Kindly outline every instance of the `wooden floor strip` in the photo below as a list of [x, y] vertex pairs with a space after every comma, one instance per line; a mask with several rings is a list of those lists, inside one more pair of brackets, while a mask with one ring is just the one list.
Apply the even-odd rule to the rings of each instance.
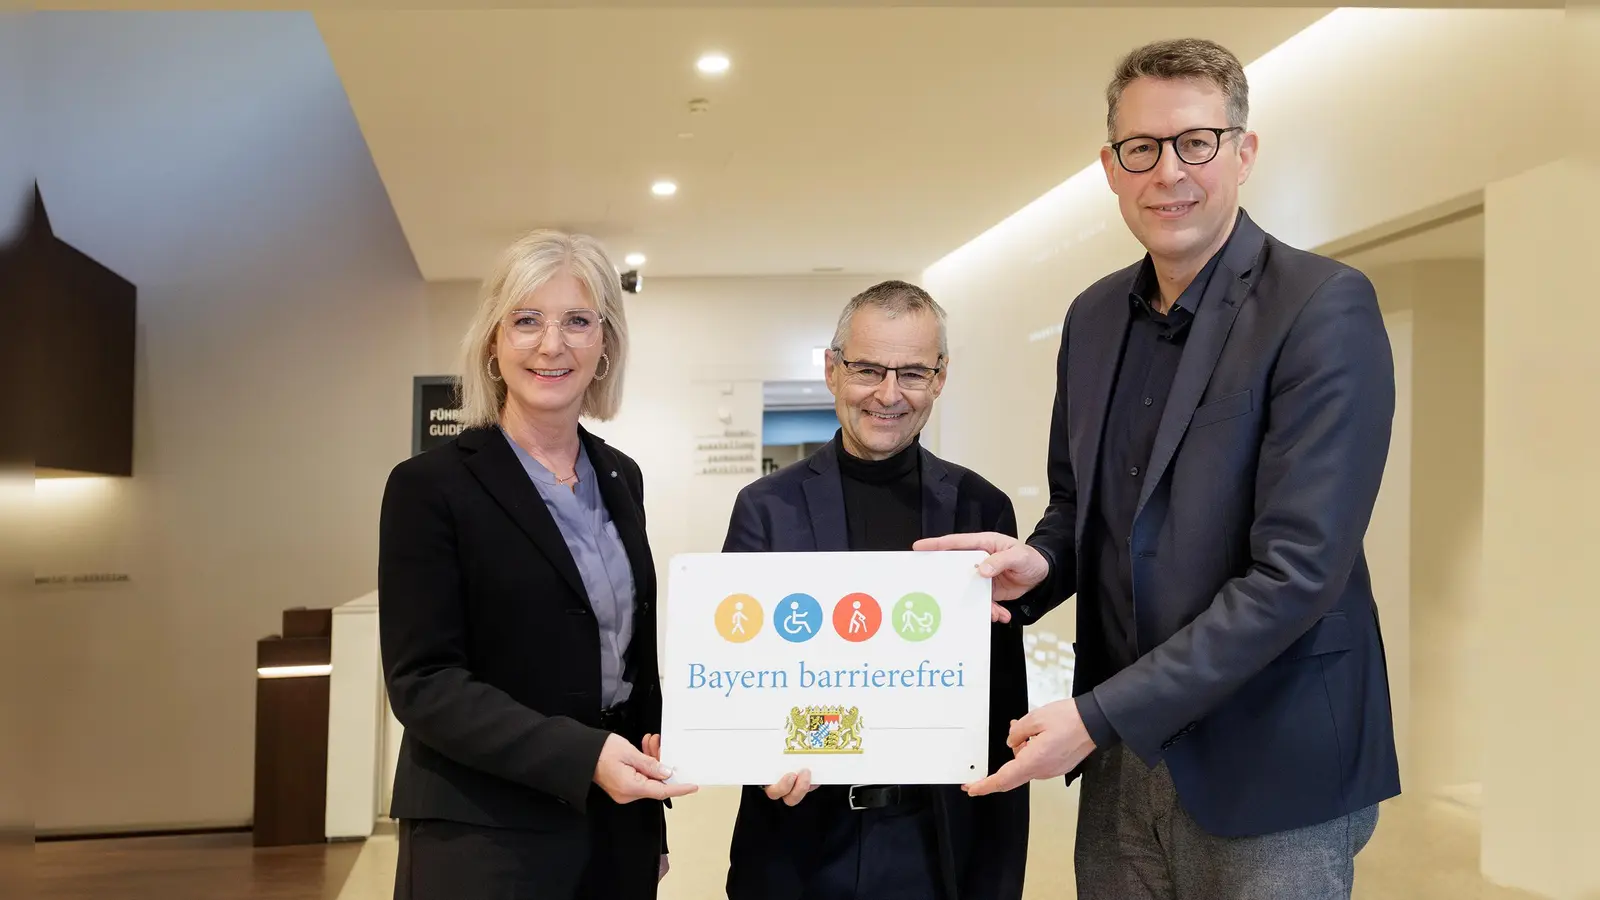
[[252, 846], [250, 834], [207, 834], [39, 843], [34, 848], [35, 896], [41, 900], [207, 900], [226, 897], [230, 900], [336, 900], [363, 846], [356, 842], [259, 849]]

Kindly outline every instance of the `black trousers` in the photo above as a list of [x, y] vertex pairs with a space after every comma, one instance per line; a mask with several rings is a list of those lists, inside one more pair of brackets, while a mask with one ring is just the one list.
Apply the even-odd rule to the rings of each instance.
[[806, 881], [803, 896], [807, 900], [942, 900], [946, 895], [940, 883], [934, 817], [932, 809], [854, 811], [841, 807], [824, 818], [822, 860]]
[[757, 788], [746, 787], [733, 837], [726, 893], [731, 900], [950, 900], [943, 883], [937, 812], [927, 788], [901, 788], [909, 794], [904, 801], [883, 808], [851, 809], [846, 786], [823, 785], [793, 808], [768, 798]]
[[586, 827], [544, 831], [494, 828], [435, 819], [401, 821], [394, 900], [655, 900], [661, 848], [661, 803], [647, 799], [619, 806], [598, 790], [589, 799]]

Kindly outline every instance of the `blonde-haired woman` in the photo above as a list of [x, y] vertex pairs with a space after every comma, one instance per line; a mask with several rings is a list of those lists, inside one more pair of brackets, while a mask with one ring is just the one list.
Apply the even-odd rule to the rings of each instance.
[[381, 648], [391, 706], [405, 728], [390, 813], [400, 821], [396, 900], [459, 898], [652, 898], [665, 870], [663, 800], [694, 791], [693, 785], [668, 785], [659, 756], [660, 696], [655, 648], [655, 584], [637, 463], [581, 427], [580, 416], [606, 420], [617, 413], [626, 364], [627, 332], [618, 273], [597, 242], [585, 236], [538, 230], [510, 246], [487, 281], [462, 347], [461, 393], [464, 430], [454, 441], [396, 465], [386, 485], [381, 514], [379, 569]]

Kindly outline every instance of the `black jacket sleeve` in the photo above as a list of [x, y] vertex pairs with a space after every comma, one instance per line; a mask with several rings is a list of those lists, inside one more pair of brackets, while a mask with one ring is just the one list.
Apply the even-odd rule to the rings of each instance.
[[1047, 508], [1027, 540], [1028, 544], [1038, 549], [1050, 564], [1050, 574], [1044, 583], [1014, 603], [1014, 619], [1024, 625], [1036, 622], [1066, 599], [1076, 593], [1076, 538], [1077, 500], [1075, 474], [1070, 455], [1068, 436], [1069, 423], [1068, 410], [1070, 399], [1066, 393], [1071, 315], [1070, 308], [1064, 321], [1057, 363], [1057, 383], [1049, 432], [1047, 475], [1050, 493]]

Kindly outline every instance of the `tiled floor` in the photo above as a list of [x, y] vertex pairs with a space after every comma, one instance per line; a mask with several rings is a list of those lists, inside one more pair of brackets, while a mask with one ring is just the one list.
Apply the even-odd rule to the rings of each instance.
[[[1493, 887], [1478, 874], [1478, 827], [1473, 814], [1444, 804], [1403, 801], [1384, 806], [1378, 833], [1360, 857], [1354, 900], [1541, 900], [1535, 895]], [[735, 799], [731, 794], [709, 791], [677, 803], [677, 812], [698, 822], [692, 833], [702, 838], [689, 847], [677, 842], [671, 871], [663, 884], [660, 900], [707, 900], [721, 896], [726, 862], [727, 830], [713, 825], [719, 819], [731, 823]], [[1029, 877], [1025, 900], [1072, 900], [1076, 897], [1071, 868], [1072, 832], [1051, 825], [1074, 821], [1077, 792], [1047, 784], [1035, 792], [1036, 808], [1034, 835], [1030, 841]], [[396, 848], [391, 835], [369, 840], [339, 900], [390, 900]]]
[[[387, 827], [362, 844], [254, 850], [247, 835], [40, 844], [34, 849], [38, 900], [146, 900], [213, 900], [391, 900], [397, 846], [391, 828]], [[1540, 900], [1533, 895], [1492, 887], [1478, 875], [1477, 826], [1472, 812], [1445, 804], [1412, 800], [1386, 804], [1377, 835], [1359, 859], [1355, 900]], [[674, 842], [673, 869], [663, 884], [660, 900], [710, 900], [721, 897], [728, 835], [737, 794], [726, 790], [708, 790], [675, 806], [678, 834], [695, 836]], [[1027, 900], [1072, 900], [1075, 896], [1071, 868], [1072, 833], [1076, 794], [1053, 784], [1035, 790], [1035, 828], [1031, 839]]]

